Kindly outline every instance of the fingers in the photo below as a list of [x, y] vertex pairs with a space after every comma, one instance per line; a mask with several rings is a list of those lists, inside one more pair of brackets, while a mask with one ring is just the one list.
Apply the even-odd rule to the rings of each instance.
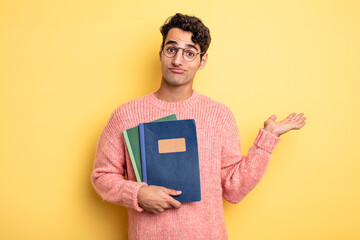
[[170, 207], [168, 208], [177, 208], [177, 209], [181, 207], [181, 203], [173, 198], [171, 196], [171, 198], [168, 203], [169, 203]]
[[155, 214], [162, 213], [165, 209], [174, 208], [180, 208], [182, 204], [171, 196], [178, 196], [183, 192], [158, 186], [151, 185], [149, 186], [144, 186], [139, 189], [138, 194], [138, 202], [139, 206], [143, 208], [147, 212]]
[[294, 116], [296, 116], [296, 113], [292, 113], [286, 117], [283, 121], [291, 121]]
[[298, 113], [300, 114], [292, 113], [286, 117], [282, 122], [294, 122], [298, 123], [300, 119], [302, 122], [303, 120], [303, 118], [302, 118], [304, 115], [304, 113]]
[[306, 117], [303, 117], [301, 118], [297, 121], [299, 124], [302, 124], [304, 121], [305, 123]]
[[299, 125], [298, 129], [300, 129], [307, 123], [305, 121]]
[[164, 212], [164, 210], [173, 208], [177, 208], [177, 209], [181, 207], [181, 203], [173, 198], [172, 196], [176, 196], [181, 195], [181, 193], [183, 192], [172, 189], [169, 189], [164, 187], [160, 187], [162, 194], [162, 200], [159, 201], [157, 206], [154, 210], [153, 213], [160, 213]]
[[154, 208], [149, 211], [149, 212], [157, 214], [160, 213], [164, 212], [167, 209], [175, 208], [178, 209], [181, 207], [181, 203], [170, 196], [169, 195], [169, 199], [165, 200], [167, 201], [162, 203], [163, 204], [160, 204]]
[[303, 117], [297, 121], [296, 128], [297, 130], [302, 128], [306, 123], [306, 121], [305, 123], [306, 117]]
[[168, 194], [168, 197], [161, 203], [156, 208], [156, 212], [158, 213], [162, 212], [167, 209], [175, 208], [177, 209], [181, 207], [181, 203], [170, 196]]
[[306, 117], [304, 117], [304, 113], [301, 113], [297, 115], [290, 121], [293, 122], [294, 128], [294, 129], [298, 130], [302, 128], [306, 123], [306, 121], [305, 123]]
[[149, 212], [154, 214], [158, 214], [164, 212], [165, 209], [161, 207], [157, 207], [155, 208], [150, 210]]
[[172, 196], [176, 196], [181, 195], [182, 192], [180, 191], [174, 190], [172, 189], [164, 188], [165, 192]]
[[164, 207], [167, 208], [179, 208], [181, 207], [181, 203], [180, 202], [176, 200], [172, 197], [170, 196], [179, 196], [183, 192], [172, 189], [164, 188], [164, 191], [168, 194], [169, 194], [166, 202], [167, 204], [168, 205]]
[[292, 120], [297, 121], [305, 114], [301, 113], [299, 114]]

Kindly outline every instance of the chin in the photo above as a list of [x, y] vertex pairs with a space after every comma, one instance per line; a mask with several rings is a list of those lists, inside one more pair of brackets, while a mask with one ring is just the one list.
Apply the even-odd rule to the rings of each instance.
[[182, 86], [187, 85], [191, 82], [189, 81], [166, 81], [168, 85], [169, 85], [173, 86], [178, 87]]
[[189, 80], [181, 79], [171, 78], [167, 78], [169, 79], [164, 79], [164, 80], [168, 85], [175, 86], [180, 86], [189, 84], [190, 81]]

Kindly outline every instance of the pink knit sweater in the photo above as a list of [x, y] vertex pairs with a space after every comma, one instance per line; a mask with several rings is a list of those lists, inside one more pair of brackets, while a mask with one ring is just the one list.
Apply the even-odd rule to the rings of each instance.
[[[128, 235], [130, 239], [155, 239], [227, 239], [223, 208], [223, 198], [232, 203], [237, 203], [247, 195], [255, 186], [265, 173], [271, 153], [279, 140], [279, 138], [265, 131], [260, 129], [255, 141], [247, 156], [241, 155], [239, 134], [233, 114], [227, 107], [195, 91], [191, 97], [181, 102], [165, 102], [157, 99], [153, 93], [131, 101], [120, 106], [113, 113], [101, 135], [98, 144], [92, 177], [92, 182], [98, 194], [107, 201], [127, 207], [129, 220]], [[176, 114], [179, 120], [184, 119], [195, 119], [197, 128], [201, 186], [201, 202], [183, 203], [180, 209], [171, 209], [159, 214], [151, 214], [144, 211], [139, 207], [137, 200], [137, 193], [140, 187], [147, 184], [137, 182], [123, 137], [122, 131], [135, 126], [142, 122], [149, 122], [171, 114]]]

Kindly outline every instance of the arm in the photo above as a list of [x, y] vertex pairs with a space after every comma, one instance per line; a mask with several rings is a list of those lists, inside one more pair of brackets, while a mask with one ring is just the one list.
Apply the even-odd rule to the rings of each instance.
[[125, 148], [124, 141], [120, 127], [121, 121], [116, 110], [112, 115], [101, 135], [98, 143], [93, 172], [92, 173], [92, 182], [94, 187], [97, 192], [104, 200], [130, 208], [132, 208], [138, 211], [142, 211], [138, 204], [137, 197], [139, 188], [146, 185], [146, 183], [140, 183], [128, 180], [125, 179], [125, 168], [126, 164], [125, 159]]
[[305, 119], [302, 114], [295, 116], [297, 114], [290, 114], [287, 118], [280, 122], [275, 122], [277, 116], [273, 115], [264, 123], [264, 129], [260, 129], [252, 147], [250, 149], [247, 156], [240, 155], [240, 139], [235, 120], [231, 112], [227, 116], [228, 120], [223, 135], [223, 144], [221, 175], [222, 179], [223, 195], [226, 200], [233, 203], [236, 203], [243, 199], [256, 185], [264, 175], [267, 168], [271, 153], [280, 139], [279, 136], [293, 129], [299, 129], [305, 125]]
[[179, 208], [182, 204], [170, 196], [176, 196], [181, 194], [182, 192], [156, 186], [147, 186], [145, 182], [140, 183], [125, 179], [125, 172], [126, 165], [125, 156], [125, 146], [124, 139], [122, 135], [122, 129], [120, 129], [121, 122], [119, 114], [118, 115], [116, 110], [112, 115], [101, 135], [98, 143], [93, 172], [92, 175], [92, 182], [95, 189], [102, 198], [107, 201], [140, 211], [144, 210], [151, 213], [159, 213], [168, 208]]

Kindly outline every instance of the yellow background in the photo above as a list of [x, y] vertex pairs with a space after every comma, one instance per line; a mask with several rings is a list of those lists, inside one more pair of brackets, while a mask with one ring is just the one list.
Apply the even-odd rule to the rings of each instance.
[[284, 135], [274, 152], [267, 173], [257, 187], [239, 205], [224, 203], [226, 221], [229, 239], [360, 239], [359, 115], [360, 45], [360, 1], [226, 1], [97, 1], [91, 0], [35, 1], [0, 1], [0, 147], [0, 239], [127, 239], [127, 214], [125, 208], [104, 202], [91, 187], [90, 178], [97, 140], [111, 113], [120, 104], [158, 89], [161, 75], [158, 55], [161, 39], [159, 28], [168, 17], [178, 12], [194, 14], [202, 19], [211, 30], [212, 38], [207, 66], [196, 76], [194, 88], [198, 91], [228, 105], [235, 114], [241, 134], [242, 153], [246, 154], [263, 122], [275, 112], [280, 120], [292, 112], [305, 112], [308, 124], [300, 131], [294, 131]]

